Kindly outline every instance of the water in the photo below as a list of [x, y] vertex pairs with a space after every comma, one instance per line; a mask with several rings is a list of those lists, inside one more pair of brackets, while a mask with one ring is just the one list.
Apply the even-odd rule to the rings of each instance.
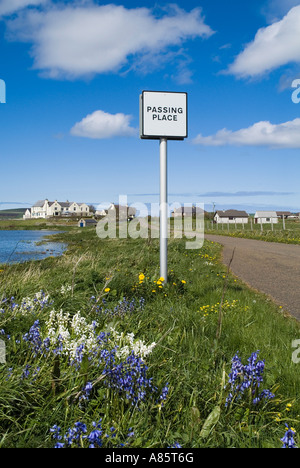
[[36, 244], [44, 240], [44, 237], [58, 233], [57, 231], [43, 231], [21, 230], [14, 230], [10, 231], [6, 230], [0, 231], [0, 263], [20, 263], [32, 260], [41, 260], [51, 256], [60, 256], [66, 250], [66, 245], [62, 243], [53, 241], [47, 242], [41, 245]]

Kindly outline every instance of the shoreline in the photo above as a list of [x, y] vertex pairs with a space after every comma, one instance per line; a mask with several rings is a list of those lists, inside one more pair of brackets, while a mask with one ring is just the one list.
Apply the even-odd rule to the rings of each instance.
[[[5, 261], [0, 261], [0, 266], [9, 266], [31, 262], [42, 261], [50, 257], [58, 257], [64, 254], [68, 247], [67, 243], [60, 239], [55, 239], [56, 236], [65, 232], [61, 230], [57, 231], [48, 229], [44, 229], [45, 233], [40, 230], [32, 229], [31, 231], [41, 234], [40, 239], [18, 239], [13, 249], [9, 252]], [[26, 232], [30, 230], [22, 230], [18, 229], [14, 230], [7, 230], [7, 229], [2, 232]], [[16, 251], [21, 244], [25, 244], [23, 249], [20, 251]], [[32, 249], [34, 250], [28, 250], [28, 247]], [[6, 252], [4, 252], [5, 256]]]

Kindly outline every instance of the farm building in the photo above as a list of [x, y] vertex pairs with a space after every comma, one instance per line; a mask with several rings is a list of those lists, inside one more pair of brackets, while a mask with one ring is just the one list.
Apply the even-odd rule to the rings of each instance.
[[277, 211], [276, 213], [279, 219], [295, 219], [295, 216], [289, 211]]
[[278, 222], [278, 216], [276, 211], [257, 211], [254, 217], [256, 225], [257, 224], [277, 224]]
[[249, 215], [245, 212], [247, 211], [231, 210], [223, 211], [225, 210], [221, 211], [217, 211], [214, 217], [214, 222], [218, 224], [233, 224], [237, 223], [243, 224], [247, 224], [249, 220]]
[[94, 219], [87, 219], [81, 218], [78, 223], [78, 227], [82, 227], [81, 228], [85, 227], [94, 226], [96, 227], [97, 223], [98, 222]]

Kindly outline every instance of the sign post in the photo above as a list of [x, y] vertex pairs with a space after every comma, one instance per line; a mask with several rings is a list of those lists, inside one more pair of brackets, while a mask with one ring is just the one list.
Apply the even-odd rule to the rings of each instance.
[[160, 276], [164, 279], [164, 283], [167, 283], [168, 273], [168, 199], [167, 166], [167, 144], [168, 140], [184, 140], [188, 136], [187, 113], [187, 93], [166, 92], [144, 91], [140, 97], [140, 138], [145, 139], [160, 140]]
[[164, 278], [164, 282], [167, 282], [167, 271], [168, 247], [168, 204], [167, 169], [167, 138], [161, 138], [160, 141], [160, 277]]

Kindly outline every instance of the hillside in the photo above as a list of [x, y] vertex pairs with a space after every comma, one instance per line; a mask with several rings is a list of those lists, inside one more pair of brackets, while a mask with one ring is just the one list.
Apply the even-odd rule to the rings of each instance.
[[21, 219], [25, 213], [27, 208], [16, 208], [18, 209], [0, 210], [0, 219]]

